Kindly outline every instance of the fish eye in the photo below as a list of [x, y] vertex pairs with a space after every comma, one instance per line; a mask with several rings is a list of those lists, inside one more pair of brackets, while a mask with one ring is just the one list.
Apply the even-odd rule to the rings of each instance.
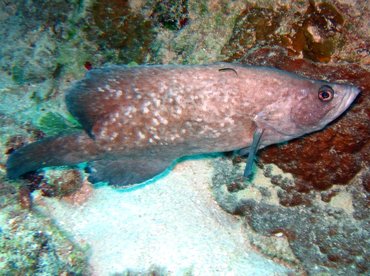
[[318, 92], [318, 97], [321, 101], [326, 102], [327, 102], [333, 99], [334, 95], [334, 91], [331, 87], [327, 85], [322, 85], [324, 86], [321, 86]]

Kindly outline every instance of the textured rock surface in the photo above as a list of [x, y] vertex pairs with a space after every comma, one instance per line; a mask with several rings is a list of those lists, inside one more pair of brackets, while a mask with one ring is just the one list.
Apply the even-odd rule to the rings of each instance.
[[81, 275], [88, 272], [88, 265], [86, 259], [86, 251], [70, 241], [66, 234], [62, 232], [47, 218], [36, 213], [32, 213], [28, 210], [29, 206], [17, 194], [16, 189], [13, 184], [8, 182], [0, 177], [0, 206], [1, 210], [0, 217], [0, 275], [7, 275]]
[[147, 55], [155, 35], [152, 22], [139, 12], [132, 9], [129, 1], [111, 0], [95, 1], [91, 7], [91, 12], [86, 19], [91, 20], [91, 25], [86, 26], [85, 30], [89, 39], [94, 43], [97, 43], [103, 51], [112, 51], [122, 63], [128, 63], [134, 60], [139, 63], [147, 61]]
[[367, 19], [370, 15], [369, 7], [366, 1], [288, 1], [281, 3], [274, 1], [255, 1], [256, 3], [249, 3], [236, 19], [234, 29], [229, 41], [224, 47], [222, 51], [230, 60], [238, 60], [255, 49], [266, 46], [280, 46], [286, 48], [290, 56], [309, 59], [313, 61], [326, 63], [341, 61], [356, 62], [369, 65], [369, 47], [370, 43], [368, 21]]
[[[260, 165], [262, 169], [258, 170], [253, 183], [242, 183], [238, 177], [243, 172], [243, 165], [234, 164], [226, 158], [222, 160], [215, 160], [215, 166], [216, 170], [213, 179], [213, 188], [216, 199], [224, 209], [245, 219], [245, 225], [250, 226], [255, 233], [248, 232], [249, 238], [253, 244], [266, 254], [299, 267], [311, 274], [324, 273], [331, 275], [359, 275], [366, 274], [369, 270], [369, 234], [368, 199], [364, 196], [365, 190], [361, 183], [360, 177], [356, 177], [349, 186], [336, 186], [332, 191], [330, 202], [321, 199], [329, 195], [313, 190], [306, 193], [304, 198], [297, 195], [292, 196], [293, 200], [300, 203], [295, 206], [283, 206], [281, 196], [287, 187], [294, 186], [294, 179], [291, 174], [285, 174], [279, 169], [271, 165]], [[230, 186], [239, 185], [238, 190], [230, 190]]]

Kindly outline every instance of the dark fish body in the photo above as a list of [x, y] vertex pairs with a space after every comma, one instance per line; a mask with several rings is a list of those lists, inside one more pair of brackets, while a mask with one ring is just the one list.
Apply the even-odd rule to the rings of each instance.
[[14, 178], [30, 171], [49, 166], [71, 165], [89, 161], [92, 171], [90, 176], [92, 181], [106, 181], [116, 185], [124, 185], [142, 182], [165, 170], [174, 160], [182, 156], [203, 153], [228, 151], [246, 148], [252, 144], [253, 134], [259, 129], [261, 134], [257, 148], [289, 140], [314, 131], [320, 130], [346, 110], [359, 93], [358, 89], [352, 86], [312, 80], [271, 68], [220, 63], [209, 65], [163, 65], [130, 67], [124, 66], [112, 66], [89, 71], [86, 78], [76, 83], [66, 94], [66, 101], [68, 109], [82, 125], [85, 131], [66, 135], [47, 138], [20, 149], [11, 155], [7, 163], [8, 176]]

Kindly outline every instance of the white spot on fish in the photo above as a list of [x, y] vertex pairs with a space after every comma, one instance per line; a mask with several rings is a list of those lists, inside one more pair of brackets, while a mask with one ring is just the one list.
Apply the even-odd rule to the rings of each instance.
[[159, 107], [161, 103], [162, 102], [158, 99], [154, 99], [154, 105], [157, 107]]
[[102, 128], [99, 133], [100, 138], [101, 137], [105, 137], [106, 135], [106, 128]]
[[182, 114], [182, 110], [180, 108], [176, 108], [175, 112], [176, 114], [181, 115]]
[[225, 117], [225, 122], [231, 124], [235, 123], [234, 122], [234, 120], [230, 117]]
[[167, 125], [168, 124], [168, 120], [163, 117], [160, 117], [160, 120], [162, 124]]
[[155, 118], [152, 119], [154, 125], [157, 126], [159, 125], [159, 121]]
[[112, 141], [118, 137], [118, 133], [115, 132], [111, 134], [110, 139]]
[[141, 140], [145, 139], [145, 135], [140, 131], [139, 130], [138, 135]]

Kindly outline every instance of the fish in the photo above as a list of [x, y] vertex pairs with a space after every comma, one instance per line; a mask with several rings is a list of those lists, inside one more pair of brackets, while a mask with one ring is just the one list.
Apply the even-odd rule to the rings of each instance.
[[85, 78], [76, 82], [65, 94], [66, 105], [68, 110], [82, 126], [82, 130], [51, 136], [27, 145], [10, 154], [6, 164], [7, 176], [11, 179], [48, 167], [63, 166], [73, 166], [87, 161], [89, 168], [89, 180], [94, 183], [105, 182], [117, 186], [126, 186], [141, 183], [162, 173], [176, 160], [182, 157], [208, 153], [238, 151], [242, 154], [249, 154], [243, 177], [250, 178], [253, 174], [253, 163], [258, 150], [267, 146], [287, 141], [322, 129], [345, 112], [360, 92], [356, 86], [311, 79], [292, 73], [273, 68], [223, 62], [205, 65], [141, 65], [132, 67], [124, 65], [110, 65], [88, 71]]

